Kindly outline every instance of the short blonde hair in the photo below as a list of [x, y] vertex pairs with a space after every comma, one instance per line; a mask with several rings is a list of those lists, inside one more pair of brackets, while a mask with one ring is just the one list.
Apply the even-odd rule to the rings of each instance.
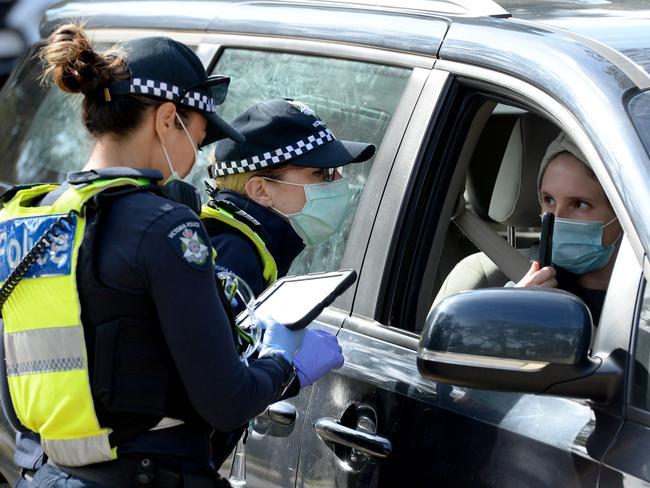
[[214, 179], [215, 187], [219, 190], [229, 190], [244, 195], [246, 194], [245, 185], [252, 176], [255, 176], [255, 172], [248, 172], [247, 173], [243, 173], [221, 176]]

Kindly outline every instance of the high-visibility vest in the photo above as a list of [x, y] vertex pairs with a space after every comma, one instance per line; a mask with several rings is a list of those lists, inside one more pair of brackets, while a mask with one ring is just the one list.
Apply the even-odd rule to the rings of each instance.
[[204, 205], [202, 207], [200, 216], [203, 221], [210, 232], [209, 220], [213, 219], [230, 227], [236, 230], [242, 234], [252, 242], [257, 251], [262, 263], [262, 274], [267, 286], [273, 284], [277, 279], [277, 266], [273, 257], [267, 248], [262, 238], [248, 225], [241, 220], [236, 218], [231, 212], [221, 207], [216, 202], [216, 206]]
[[3, 282], [44, 233], [59, 219], [69, 214], [68, 224], [59, 225], [58, 235], [19, 282], [5, 303], [2, 312], [4, 320], [4, 340], [7, 380], [13, 408], [18, 419], [29, 430], [39, 433], [44, 451], [56, 463], [67, 466], [81, 466], [116, 459], [116, 449], [109, 444], [110, 429], [100, 425], [94, 408], [77, 284], [76, 269], [86, 223], [84, 205], [94, 196], [105, 190], [119, 186], [142, 186], [152, 184], [147, 178], [116, 177], [112, 179], [99, 179], [80, 185], [71, 184], [51, 205], [37, 207], [29, 206], [33, 200], [57, 189], [59, 185], [39, 185], [20, 190], [0, 209], [0, 278]]

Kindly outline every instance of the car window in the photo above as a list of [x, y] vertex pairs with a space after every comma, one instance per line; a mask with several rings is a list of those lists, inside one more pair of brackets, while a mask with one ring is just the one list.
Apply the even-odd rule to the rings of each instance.
[[[530, 266], [529, 260], [537, 258], [540, 235], [540, 208], [536, 189], [540, 163], [548, 145], [558, 134], [560, 129], [541, 115], [510, 104], [484, 99], [473, 109], [475, 113], [467, 119], [471, 121], [465, 128], [454, 130], [457, 145], [447, 164], [447, 177], [455, 172], [455, 183], [440, 183], [446, 191], [446, 199], [457, 203], [452, 215], [444, 217], [436, 225], [433, 214], [431, 222], [423, 222], [414, 230], [424, 237], [413, 236], [414, 242], [424, 243], [427, 234], [431, 244], [421, 248], [426, 265], [414, 264], [412, 268], [423, 270], [419, 285], [409, 285], [420, 292], [416, 304], [401, 305], [406, 309], [418, 310], [416, 317], [399, 320], [405, 325], [415, 324], [414, 332], [419, 332], [432, 305], [455, 293], [481, 288], [510, 286], [521, 277]], [[419, 193], [442, 198], [444, 190], [429, 190]], [[431, 206], [440, 204], [439, 200], [426, 201], [426, 196], [422, 204]], [[424, 164], [425, 171], [433, 171], [434, 166]], [[439, 227], [436, 234], [429, 232], [434, 225]], [[425, 179], [418, 174], [418, 181]]]
[[81, 169], [88, 159], [92, 145], [92, 140], [82, 125], [80, 115], [81, 94], [70, 96], [57, 88], [53, 87], [48, 90], [33, 116], [24, 136], [20, 142], [21, 147], [15, 161], [15, 178], [17, 182], [22, 183], [38, 181], [57, 181], [63, 178], [67, 172]]
[[650, 287], [646, 284], [645, 289], [639, 312], [638, 329], [636, 337], [634, 371], [632, 393], [632, 404], [639, 408], [650, 411], [650, 304]]
[[[237, 49], [226, 49], [216, 65], [215, 72], [228, 74], [232, 79], [227, 101], [217, 109], [226, 120], [230, 120], [250, 106], [263, 100], [280, 97], [295, 98], [307, 104], [323, 118], [339, 139], [358, 140], [380, 145], [389, 122], [410, 76], [410, 69], [339, 59], [283, 53], [274, 53]], [[4, 163], [0, 168], [0, 184], [9, 185], [39, 181], [61, 181], [69, 171], [81, 170], [89, 156], [94, 142], [82, 124], [80, 114], [82, 95], [71, 96], [52, 86], [42, 86], [37, 79], [43, 69], [33, 49], [25, 58], [3, 90], [0, 100], [0, 150]], [[344, 172], [355, 192], [342, 230], [327, 242], [303, 252], [295, 261], [289, 273], [296, 274], [337, 269], [344, 252], [348, 233], [363, 189], [372, 165], [371, 161], [348, 166]], [[187, 179], [202, 191], [209, 157], [214, 145], [200, 152], [198, 162]]]
[[[423, 155], [423, 161], [411, 178], [414, 186], [421, 185], [410, 193], [411, 199], [404, 207], [403, 227], [399, 248], [394, 259], [400, 263], [393, 268], [387, 287], [387, 299], [382, 300], [378, 322], [398, 328], [420, 333], [432, 306], [454, 293], [483, 288], [511, 286], [523, 277], [539, 254], [540, 224], [540, 204], [537, 193], [540, 166], [547, 149], [562, 129], [545, 114], [517, 103], [509, 104], [502, 98], [495, 100], [486, 95], [477, 97], [469, 89], [466, 95], [459, 91], [458, 101], [448, 100], [448, 120], [441, 121], [440, 141], [446, 141]], [[597, 324], [606, 299], [607, 289], [593, 290], [583, 285], [571, 272], [558, 271], [556, 287], [574, 294], [584, 301]], [[558, 187], [557, 176], [554, 188]]]
[[[213, 72], [229, 75], [232, 79], [226, 101], [219, 109], [220, 114], [228, 121], [254, 104], [271, 98], [293, 98], [305, 103], [320, 116], [339, 139], [355, 140], [374, 143], [377, 147], [381, 144], [387, 127], [411, 73], [409, 69], [357, 61], [296, 54], [238, 49], [225, 49]], [[344, 174], [355, 192], [342, 230], [326, 242], [314, 248], [306, 249], [293, 263], [289, 274], [299, 274], [337, 269], [344, 252], [349, 231], [360, 197], [373, 163], [372, 159], [367, 162], [346, 166]]]

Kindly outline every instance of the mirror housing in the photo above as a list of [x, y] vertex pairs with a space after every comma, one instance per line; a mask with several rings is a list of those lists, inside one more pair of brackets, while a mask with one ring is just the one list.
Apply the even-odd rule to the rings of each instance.
[[418, 369], [423, 376], [441, 382], [472, 388], [550, 394], [589, 398], [606, 401], [612, 398], [621, 371], [612, 362], [599, 357], [589, 357], [589, 351], [593, 326], [590, 312], [582, 301], [574, 295], [564, 291], [551, 289], [489, 288], [455, 294], [444, 299], [432, 308], [426, 320], [418, 348], [417, 361]]

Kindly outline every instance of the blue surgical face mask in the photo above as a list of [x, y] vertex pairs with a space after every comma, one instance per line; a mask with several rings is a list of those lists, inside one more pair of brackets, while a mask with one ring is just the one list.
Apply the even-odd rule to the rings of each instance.
[[306, 198], [306, 203], [301, 211], [293, 214], [285, 214], [274, 209], [287, 218], [295, 232], [300, 236], [307, 246], [314, 246], [325, 241], [340, 229], [346, 216], [348, 207], [352, 197], [352, 192], [346, 180], [341, 178], [332, 182], [309, 184], [299, 184], [267, 178], [272, 181], [297, 186], [303, 186]]
[[601, 269], [609, 262], [615, 247], [615, 242], [606, 247], [602, 245], [603, 229], [615, 221], [616, 217], [606, 224], [598, 221], [587, 221], [559, 218], [555, 218], [552, 248], [552, 260], [554, 264], [575, 274], [581, 274]]

